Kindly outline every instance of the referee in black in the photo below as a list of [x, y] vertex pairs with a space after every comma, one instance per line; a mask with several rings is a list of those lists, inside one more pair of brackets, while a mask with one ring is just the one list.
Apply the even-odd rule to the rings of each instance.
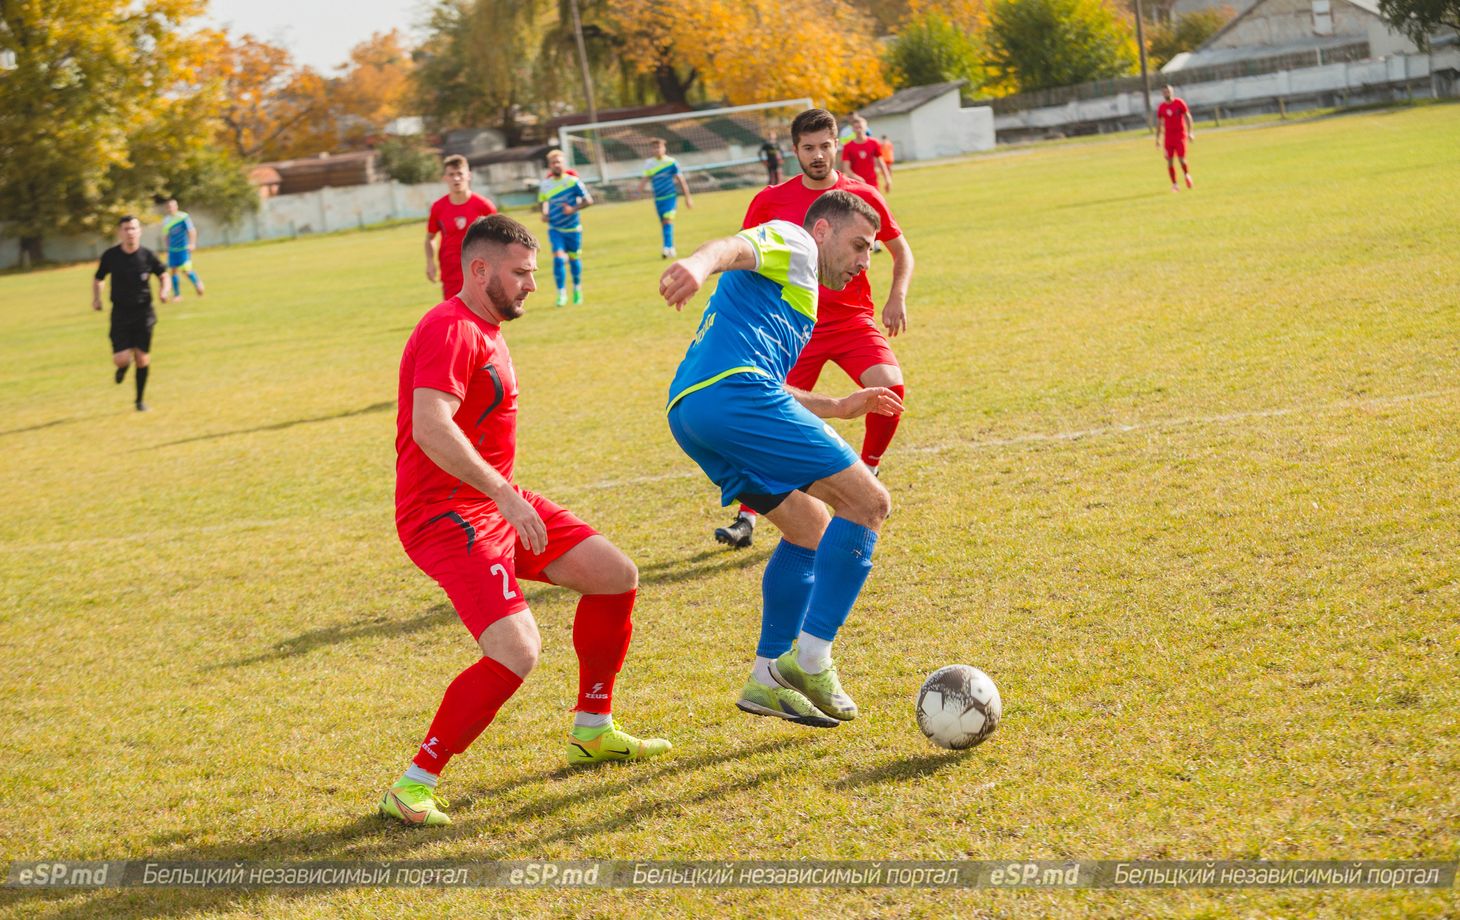
[[128, 215], [121, 218], [118, 224], [119, 245], [107, 249], [102, 255], [94, 277], [92, 307], [96, 311], [102, 311], [101, 291], [104, 279], [111, 275], [110, 297], [112, 304], [110, 335], [115, 367], [115, 383], [121, 384], [130, 365], [136, 363], [136, 411], [148, 411], [143, 398], [149, 371], [149, 354], [153, 329], [157, 319], [152, 300], [151, 281], [155, 278], [159, 283], [159, 297], [164, 304], [169, 301], [165, 266], [153, 252], [141, 245], [141, 224], [136, 217]]

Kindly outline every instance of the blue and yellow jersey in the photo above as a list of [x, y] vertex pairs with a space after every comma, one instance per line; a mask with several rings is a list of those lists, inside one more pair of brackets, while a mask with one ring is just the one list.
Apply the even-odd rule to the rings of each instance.
[[666, 156], [662, 158], [653, 158], [646, 160], [643, 176], [651, 178], [656, 202], [675, 198], [677, 194], [675, 178], [681, 172], [678, 162], [672, 157]]
[[671, 383], [668, 406], [672, 407], [682, 397], [733, 375], [745, 373], [764, 375], [782, 384], [812, 334], [817, 314], [817, 246], [807, 230], [791, 222], [775, 220], [740, 232], [738, 236], [749, 241], [756, 255], [756, 268], [725, 272], [707, 306], [695, 336]]
[[551, 229], [563, 232], [581, 231], [582, 227], [579, 212], [564, 213], [564, 206], [577, 207], [581, 201], [588, 198], [587, 190], [576, 176], [565, 175], [558, 177], [549, 176], [541, 180], [539, 191], [539, 202], [548, 202], [548, 222]]
[[175, 214], [164, 216], [163, 227], [167, 242], [167, 248], [169, 252], [186, 252], [189, 248], [189, 234], [195, 228], [188, 213], [184, 211], [179, 211]]

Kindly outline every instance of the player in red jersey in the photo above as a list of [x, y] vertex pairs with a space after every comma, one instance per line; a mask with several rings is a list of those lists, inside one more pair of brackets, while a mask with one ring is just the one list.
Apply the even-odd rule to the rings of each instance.
[[[400, 368], [397, 431], [396, 522], [407, 556], [442, 586], [483, 656], [453, 679], [407, 771], [385, 794], [380, 812], [412, 825], [450, 824], [434, 788], [442, 769], [480, 735], [538, 661], [541, 638], [518, 579], [558, 584], [581, 594], [572, 630], [580, 677], [574, 726], [568, 739], [568, 760], [573, 764], [652, 758], [670, 749], [667, 740], [639, 740], [616, 728], [610, 716], [613, 686], [628, 649], [637, 583], [637, 568], [616, 546], [568, 511], [514, 483], [518, 385], [501, 325], [522, 315], [525, 300], [535, 289], [537, 242], [523, 225], [501, 215], [476, 220], [466, 231], [460, 258], [466, 279], [460, 293], [428, 311], [407, 341]], [[410, 661], [434, 661], [434, 656], [412, 647]]]
[[1194, 139], [1194, 127], [1189, 108], [1182, 98], [1175, 97], [1173, 87], [1167, 83], [1162, 90], [1164, 101], [1158, 106], [1156, 125], [1156, 145], [1162, 148], [1164, 135], [1164, 151], [1173, 193], [1179, 189], [1173, 160], [1179, 160], [1187, 188], [1193, 188], [1193, 181], [1186, 161], [1187, 141]]
[[[448, 194], [434, 202], [430, 209], [425, 244], [427, 278], [432, 282], [438, 281], [437, 261], [439, 257], [439, 276], [444, 298], [450, 298], [461, 290], [463, 281], [460, 256], [462, 240], [468, 228], [476, 219], [498, 213], [491, 201], [470, 191], [471, 172], [465, 156], [453, 155], [443, 160], [443, 178], [449, 190]], [[441, 237], [439, 253], [434, 249], [433, 240], [438, 233]]]
[[[827, 361], [834, 362], [862, 387], [887, 387], [904, 399], [903, 374], [888, 341], [907, 329], [906, 297], [914, 265], [913, 253], [880, 192], [872, 185], [836, 171], [837, 125], [834, 115], [822, 109], [809, 109], [796, 116], [791, 127], [793, 149], [804, 174], [761, 190], [752, 201], [742, 224], [747, 229], [778, 218], [800, 225], [812, 203], [829, 189], [843, 189], [863, 199], [876, 210], [882, 223], [876, 237], [892, 256], [892, 281], [882, 314], [886, 335], [877, 326], [871, 286], [865, 272], [856, 276], [843, 290], [819, 287], [816, 324], [811, 338], [787, 378], [787, 386], [811, 391]], [[876, 474], [883, 454], [894, 436], [901, 415], [868, 415], [860, 459]], [[716, 541], [739, 548], [751, 545], [757, 513], [742, 504], [735, 522], [715, 530]]]
[[869, 185], [877, 189], [879, 173], [885, 183], [882, 187], [885, 192], [890, 193], [892, 181], [890, 171], [884, 158], [881, 144], [867, 133], [867, 122], [861, 115], [853, 115], [851, 121], [853, 132], [852, 139], [844, 144], [841, 152], [840, 161], [846, 164], [850, 171]]

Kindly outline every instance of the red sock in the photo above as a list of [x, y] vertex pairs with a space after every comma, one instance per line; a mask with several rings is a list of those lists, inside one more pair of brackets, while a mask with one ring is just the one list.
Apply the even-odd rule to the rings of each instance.
[[1168, 163], [1168, 172], [1172, 183], [1175, 184], [1176, 182], [1176, 171], [1174, 163]]
[[[901, 415], [886, 416], [873, 413], [866, 416], [866, 430], [862, 449], [861, 458], [866, 465], [874, 467], [878, 465], [883, 454], [889, 445], [897, 429]], [[905, 393], [904, 385], [899, 384], [888, 387], [902, 399]]]
[[636, 596], [636, 590], [616, 595], [585, 595], [579, 600], [573, 627], [573, 644], [579, 660], [580, 688], [576, 710], [584, 712], [606, 714], [611, 712], [612, 696], [614, 681], [625, 660], [632, 632], [631, 613]]
[[743, 514], [751, 516], [755, 516], [759, 513], [748, 506], [742, 504], [739, 508], [739, 514]]
[[521, 686], [523, 680], [502, 664], [490, 658], [483, 657], [458, 675], [448, 687], [423, 743], [413, 759], [415, 765], [438, 776], [452, 757], [465, 751], [491, 722], [500, 708]]

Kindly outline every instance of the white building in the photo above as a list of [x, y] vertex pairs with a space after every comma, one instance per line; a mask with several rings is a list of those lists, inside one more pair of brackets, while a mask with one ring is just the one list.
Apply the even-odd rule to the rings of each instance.
[[949, 82], [909, 88], [857, 110], [868, 121], [870, 133], [880, 140], [884, 137], [891, 140], [897, 161], [933, 159], [993, 148], [995, 144], [993, 110], [986, 106], [967, 107], [961, 106], [960, 91], [966, 80]]

